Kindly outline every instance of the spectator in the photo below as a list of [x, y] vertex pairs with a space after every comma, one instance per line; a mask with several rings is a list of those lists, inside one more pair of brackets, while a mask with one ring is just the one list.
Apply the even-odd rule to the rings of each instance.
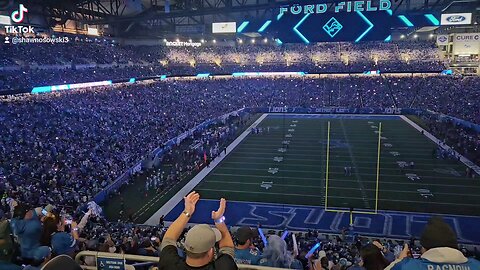
[[253, 244], [253, 239], [258, 235], [249, 227], [245, 226], [238, 229], [235, 235], [236, 241], [237, 239], [237, 244], [235, 248], [235, 263], [239, 264], [258, 265], [261, 258], [262, 258], [261, 254], [257, 248]]
[[[234, 244], [227, 227], [224, 222], [225, 221], [224, 214], [226, 206], [226, 200], [222, 198], [220, 201], [220, 208], [216, 211], [212, 211], [212, 218], [215, 222], [216, 230], [205, 224], [197, 225], [190, 229], [187, 234], [185, 240], [186, 260], [184, 260], [178, 255], [176, 243], [193, 213], [196, 205], [200, 198], [199, 194], [193, 191], [184, 198], [185, 204], [184, 210], [176, 220], [171, 225], [165, 234], [161, 246], [161, 250], [159, 268], [160, 270], [205, 269], [218, 269], [224, 270], [237, 269], [234, 259]], [[217, 241], [220, 248], [217, 259], [214, 255], [214, 246]]]
[[20, 245], [21, 257], [25, 259], [33, 259], [36, 253], [37, 249], [41, 248], [40, 244], [40, 240], [42, 228], [42, 225], [39, 219], [36, 215], [33, 210], [27, 211], [24, 205], [18, 204], [14, 209], [14, 216], [11, 221], [11, 226], [14, 234], [17, 238]]
[[457, 236], [450, 226], [440, 217], [432, 217], [429, 221], [422, 234], [420, 241], [422, 248], [422, 254], [420, 259], [416, 259], [405, 256], [406, 250], [409, 248], [405, 248], [403, 252], [404, 254], [391, 264], [388, 269], [399, 270], [418, 270], [423, 269], [427, 270], [434, 269], [480, 269], [480, 262], [474, 259], [466, 258], [458, 248]]
[[42, 268], [42, 270], [82, 270], [82, 269], [79, 264], [75, 262], [72, 258], [66, 255], [61, 255], [54, 258], [53, 258], [45, 264]]
[[377, 245], [373, 244], [368, 244], [367, 246], [363, 247], [360, 251], [363, 263], [363, 267], [367, 270], [382, 270], [386, 268], [389, 264], [388, 260], [384, 257], [381, 250]]
[[[44, 224], [44, 228], [42, 236], [42, 243], [46, 245], [51, 245], [54, 255], [67, 255], [73, 258], [76, 249], [78, 236], [78, 229], [76, 221], [69, 220], [59, 216], [58, 214], [53, 214], [52, 216], [46, 218]], [[71, 232], [66, 232], [66, 225], [69, 225], [67, 229]]]
[[11, 262], [13, 254], [13, 242], [11, 237], [11, 233], [10, 224], [5, 215], [4, 211], [0, 208], [0, 269], [5, 270], [17, 270], [22, 269], [21, 267], [16, 265]]
[[49, 247], [44, 246], [38, 249], [37, 249], [34, 255], [33, 262], [26, 266], [23, 270], [40, 270], [51, 258], [51, 251]]
[[265, 248], [263, 252], [263, 256], [261, 260], [259, 265], [264, 266], [284, 268], [295, 269], [304, 269], [301, 263], [293, 257], [287, 249], [287, 245], [285, 241], [280, 237], [276, 235], [270, 235], [268, 238], [268, 244]]

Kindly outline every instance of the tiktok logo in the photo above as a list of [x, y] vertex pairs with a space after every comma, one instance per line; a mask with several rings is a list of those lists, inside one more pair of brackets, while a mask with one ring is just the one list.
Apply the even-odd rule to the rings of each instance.
[[28, 9], [22, 4], [20, 4], [19, 7], [19, 9], [12, 12], [11, 17], [12, 21], [16, 23], [21, 23], [24, 19], [24, 14], [28, 12]]

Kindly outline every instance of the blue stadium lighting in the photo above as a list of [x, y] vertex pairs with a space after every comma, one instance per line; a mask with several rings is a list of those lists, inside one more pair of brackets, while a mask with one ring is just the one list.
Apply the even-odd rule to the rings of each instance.
[[39, 87], [34, 87], [31, 92], [31, 93], [35, 94], [42, 93], [51, 92], [51, 86], [43, 86]]
[[132, 84], [136, 82], [136, 78], [130, 78], [129, 81], [129, 83], [133, 83]]
[[163, 80], [167, 79], [167, 75], [162, 75], [161, 74], [160, 79]]
[[409, 27], [413, 27], [414, 25], [407, 17], [403, 15], [399, 15], [398, 18], [402, 20], [405, 24], [405, 25]]
[[82, 88], [100, 86], [111, 85], [114, 83], [110, 80], [106, 81], [89, 82], [85, 83], [70, 84], [60, 85], [48, 86], [34, 87], [31, 92], [32, 93], [44, 93], [48, 92], [65, 90]]
[[234, 72], [236, 73], [232, 73], [232, 77], [251, 76], [292, 76], [296, 75], [301, 76], [305, 76], [306, 72]]
[[293, 29], [296, 34], [302, 39], [304, 43], [309, 44], [310, 42], [298, 29], [298, 27], [312, 14], [308, 13], [295, 25]]
[[438, 19], [432, 14], [424, 14], [424, 15], [432, 24], [436, 26], [440, 25], [440, 23]]
[[384, 42], [390, 42], [392, 38], [392, 35], [390, 35], [384, 39]]
[[277, 16], [277, 21], [281, 19], [283, 17], [284, 13], [279, 13]]
[[240, 33], [247, 27], [250, 22], [248, 21], [243, 21], [245, 22], [241, 22], [243, 23], [238, 27], [237, 32]]
[[262, 32], [270, 25], [272, 21], [271, 20], [267, 20], [258, 31], [258, 32]]
[[278, 38], [276, 39], [275, 40], [277, 44], [277, 45], [281, 45], [284, 43], [279, 39]]
[[233, 78], [234, 77], [237, 77], [246, 76], [246, 72], [235, 72], [237, 73], [232, 73]]
[[390, 9], [388, 9], [387, 12], [391, 17], [393, 15], [393, 11]]
[[203, 78], [211, 76], [210, 75], [210, 73], [199, 73], [201, 74], [197, 74], [196, 77], [199, 78]]
[[281, 238], [283, 240], [286, 238], [289, 233], [287, 229], [282, 235]]
[[265, 247], [267, 246], [267, 240], [261, 228], [258, 228], [259, 235], [260, 235]]
[[371, 21], [366, 18], [360, 11], [357, 11], [357, 13], [369, 26], [355, 41], [355, 42], [359, 42], [373, 27], [374, 26], [371, 22]]
[[305, 256], [306, 259], [307, 257], [307, 259], [320, 247], [320, 243], [317, 243], [317, 244], [313, 246]]

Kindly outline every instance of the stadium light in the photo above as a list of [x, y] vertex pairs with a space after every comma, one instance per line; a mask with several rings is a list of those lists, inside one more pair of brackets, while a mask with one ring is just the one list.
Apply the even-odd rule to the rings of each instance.
[[400, 37], [401, 39], [405, 38], [405, 35], [402, 34]]
[[214, 39], [211, 41], [214, 43], [216, 43], [216, 40]]
[[180, 41], [177, 37], [176, 42], [180, 42]]
[[242, 41], [244, 40], [240, 39], [237, 41], [241, 44], [244, 42]]
[[201, 43], [205, 43], [205, 40], [203, 39], [201, 39]]
[[417, 34], [414, 34], [413, 38], [416, 38], [414, 39], [418, 38], [418, 35]]
[[252, 38], [251, 43], [255, 43], [255, 39], [253, 39]]
[[434, 34], [430, 34], [429, 37], [432, 38], [434, 37]]
[[192, 39], [189, 39], [189, 43], [192, 43]]
[[164, 41], [166, 44], [167, 40], [168, 39], [163, 39], [163, 43]]
[[264, 43], [268, 43], [268, 39], [266, 37], [264, 40]]

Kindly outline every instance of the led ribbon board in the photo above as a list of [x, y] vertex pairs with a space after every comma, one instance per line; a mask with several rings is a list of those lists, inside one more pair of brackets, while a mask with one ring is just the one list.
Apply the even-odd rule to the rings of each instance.
[[308, 44], [314, 42], [327, 42], [348, 41], [359, 42], [364, 41], [379, 40], [384, 41], [391, 33], [392, 15], [387, 11], [379, 11], [373, 12], [359, 11], [353, 12], [339, 12], [309, 13], [300, 15], [289, 13], [284, 13], [279, 19], [272, 22], [268, 29], [273, 35], [284, 43], [303, 43]]
[[238, 22], [239, 27], [236, 33], [250, 33], [255, 32], [262, 35], [267, 34], [272, 35], [278, 45], [285, 43], [303, 43], [308, 44], [316, 42], [330, 42], [347, 41], [351, 42], [374, 41], [382, 41], [389, 42], [391, 38], [391, 28], [434, 26], [438, 26], [440, 15], [428, 13], [422, 14], [393, 14], [391, 0], [358, 0], [356, 1], [343, 1], [327, 4], [323, 3], [313, 4], [298, 4], [282, 6], [271, 18], [259, 21], [248, 21]]

